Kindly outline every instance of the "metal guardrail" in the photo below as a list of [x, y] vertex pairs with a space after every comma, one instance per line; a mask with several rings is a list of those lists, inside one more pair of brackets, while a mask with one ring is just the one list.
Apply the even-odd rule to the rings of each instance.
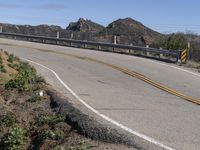
[[[83, 45], [84, 48], [90, 48], [106, 51], [116, 52], [134, 55], [133, 51], [138, 51], [142, 52], [148, 57], [155, 57], [155, 56], [161, 59], [161, 54], [163, 58], [164, 57], [172, 62], [177, 62], [180, 56], [179, 51], [173, 50], [165, 50], [161, 49], [144, 47], [127, 45], [117, 44], [107, 43], [88, 41], [77, 40], [69, 39], [57, 38], [53, 37], [37, 36], [21, 34], [11, 33], [0, 32], [0, 36], [5, 38], [9, 38], [23, 40], [37, 42], [52, 44], [63, 45], [68, 46], [77, 47], [77, 45]], [[104, 48], [104, 50], [101, 48], [103, 47], [107, 47], [107, 49]], [[114, 49], [122, 49], [119, 51], [120, 50], [117, 51]], [[93, 47], [88, 47], [90, 46], [95, 46]], [[108, 49], [111, 48], [112, 48], [112, 50]], [[152, 54], [152, 55], [150, 54], [151, 52]], [[39, 41], [34, 41], [37, 40]], [[74, 45], [77, 44], [76, 46]]]

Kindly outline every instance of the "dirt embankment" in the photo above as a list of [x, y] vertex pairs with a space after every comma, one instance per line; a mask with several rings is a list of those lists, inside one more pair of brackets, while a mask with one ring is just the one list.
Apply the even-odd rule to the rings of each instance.
[[94, 150], [105, 149], [133, 149], [122, 145], [112, 144], [102, 142], [93, 140], [82, 135], [80, 131], [78, 130], [76, 125], [71, 122], [66, 116], [72, 115], [73, 111], [69, 109], [69, 115], [63, 113], [58, 113], [54, 97], [55, 97], [55, 91], [46, 83], [45, 83], [44, 79], [36, 74], [36, 70], [28, 64], [21, 62], [18, 58], [11, 54], [11, 55], [1, 50], [0, 53], [0, 150], [21, 150], [26, 149], [35, 150], [39, 149], [40, 150], [85, 150], [90, 149]]

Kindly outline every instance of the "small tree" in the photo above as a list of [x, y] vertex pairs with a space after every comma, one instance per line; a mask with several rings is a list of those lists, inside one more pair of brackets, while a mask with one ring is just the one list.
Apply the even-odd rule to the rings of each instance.
[[167, 40], [167, 47], [165, 48], [170, 49], [177, 50], [181, 50], [187, 47], [187, 40], [185, 36], [183, 35], [185, 34], [179, 33], [175, 34], [172, 34]]

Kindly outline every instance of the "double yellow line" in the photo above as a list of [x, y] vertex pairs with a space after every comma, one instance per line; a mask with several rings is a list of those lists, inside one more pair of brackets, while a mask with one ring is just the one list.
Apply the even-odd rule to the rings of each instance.
[[134, 77], [143, 81], [153, 86], [169, 93], [176, 96], [188, 101], [189, 101], [195, 104], [200, 105], [200, 99], [190, 96], [186, 95], [171, 88], [157, 82], [149, 78], [144, 75], [134, 71], [131, 71], [127, 69], [111, 64], [103, 61], [88, 57], [81, 56], [72, 54], [68, 54], [63, 52], [61, 52], [50, 50], [44, 50], [38, 49], [41, 51], [43, 51], [55, 53], [64, 55], [77, 58], [79, 59], [83, 59], [87, 60], [101, 64], [105, 65], [121, 72], [130, 76]]
[[[64, 52], [60, 52], [56, 51], [43, 49], [39, 48], [33, 48], [40, 51], [46, 52], [50, 52], [53, 53], [60, 54], [72, 57], [76, 57], [75, 58], [88, 60], [94, 62], [105, 65], [121, 72], [130, 76], [134, 77], [143, 81], [153, 86], [169, 93], [176, 96], [188, 101], [189, 101], [195, 104], [200, 105], [200, 99], [190, 96], [186, 95], [171, 88], [157, 82], [149, 78], [144, 75], [134, 71], [131, 71], [127, 69], [111, 64], [103, 61], [88, 57], [81, 56], [72, 54], [68, 54]], [[32, 48], [34, 47], [26, 47], [28, 48]], [[27, 46], [22, 46], [25, 47]]]
[[127, 69], [125, 69], [121, 67], [110, 64], [102, 61], [91, 58], [86, 57], [87, 61], [88, 60], [102, 64], [103, 64], [117, 70], [122, 72], [130, 76], [134, 77], [143, 81], [153, 86], [158, 88], [171, 94], [186, 100], [196, 104], [199, 105], [200, 105], [200, 99], [195, 98], [184, 94], [173, 89], [159, 83], [145, 76], [144, 75], [137, 72], [131, 71]]

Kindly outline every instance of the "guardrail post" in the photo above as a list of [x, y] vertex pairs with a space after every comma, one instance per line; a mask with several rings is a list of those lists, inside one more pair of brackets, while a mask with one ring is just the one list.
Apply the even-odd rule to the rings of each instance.
[[74, 37], [73, 33], [71, 33], [70, 38], [71, 39], [73, 39], [73, 35]]
[[188, 42], [187, 55], [187, 60], [191, 59], [190, 58], [190, 50], [191, 46], [190, 42]]
[[101, 46], [98, 46], [98, 50], [101, 50]]
[[[162, 58], [163, 57], [163, 53], [160, 53], [159, 58]], [[162, 50], [161, 46], [160, 49], [161, 50]]]
[[[59, 31], [58, 33], [57, 31], [57, 39], [59, 39], [60, 35]], [[59, 44], [59, 41], [56, 41], [56, 44]]]
[[117, 37], [118, 36], [114, 35], [114, 44], [117, 44]]
[[[149, 56], [150, 56], [150, 52], [148, 51], [146, 51], [146, 55]], [[149, 48], [149, 45], [146, 45], [146, 48]]]

